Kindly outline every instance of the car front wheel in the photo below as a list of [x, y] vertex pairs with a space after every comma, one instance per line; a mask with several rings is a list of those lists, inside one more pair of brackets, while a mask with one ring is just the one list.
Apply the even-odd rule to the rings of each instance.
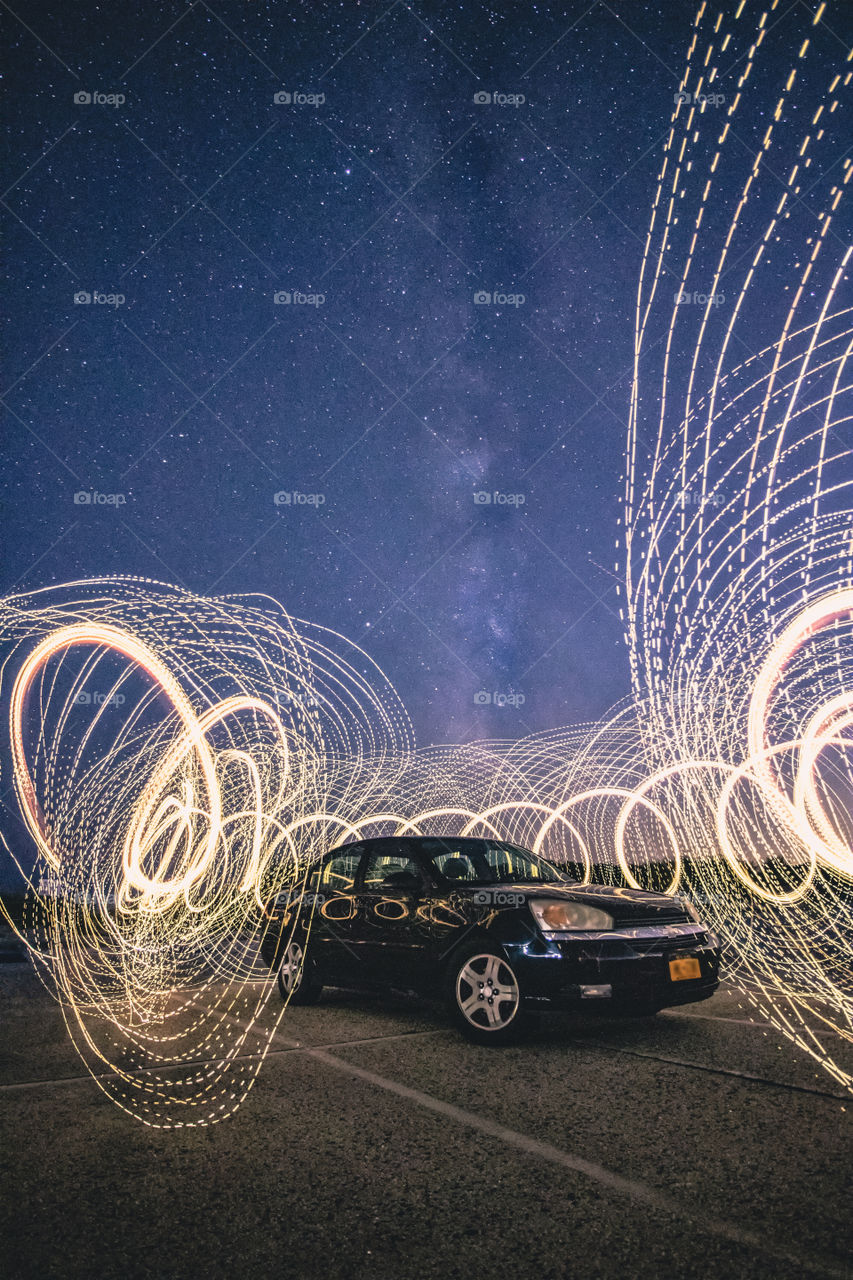
[[505, 957], [486, 944], [461, 954], [451, 963], [448, 978], [448, 1000], [455, 1023], [464, 1036], [473, 1042], [486, 1045], [503, 1045], [518, 1041], [531, 1030], [532, 1020], [521, 1008], [522, 995], [518, 977]]
[[306, 956], [303, 948], [299, 943], [291, 941], [286, 948], [277, 975], [279, 991], [284, 1002], [296, 1005], [304, 1005], [316, 1003], [322, 992], [322, 985], [315, 976], [313, 965]]

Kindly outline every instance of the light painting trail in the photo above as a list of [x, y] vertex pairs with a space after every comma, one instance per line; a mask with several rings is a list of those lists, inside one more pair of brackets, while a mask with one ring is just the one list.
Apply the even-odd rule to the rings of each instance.
[[[131, 1115], [157, 1127], [213, 1123], [235, 1112], [253, 1083], [283, 1009], [263, 1017], [274, 988], [256, 958], [266, 902], [283, 891], [299, 891], [314, 860], [333, 844], [369, 833], [494, 833], [570, 865], [579, 877], [690, 894], [727, 943], [727, 970], [764, 1021], [853, 1093], [853, 1078], [836, 1058], [840, 1040], [853, 1041], [851, 950], [853, 860], [853, 458], [850, 405], [851, 308], [844, 305], [851, 251], [838, 232], [852, 162], [812, 182], [810, 165], [852, 79], [849, 56], [836, 69], [812, 58], [811, 16], [803, 7], [804, 36], [758, 130], [755, 83], [774, 37], [776, 2], [763, 12], [741, 2], [732, 17], [701, 5], [664, 149], [639, 281], [623, 525], [625, 633], [631, 662], [632, 696], [604, 722], [499, 742], [417, 749], [401, 698], [365, 652], [333, 632], [292, 618], [270, 597], [205, 599], [157, 582], [124, 578], [80, 582], [11, 597], [0, 604], [1, 690], [9, 718], [8, 778], [37, 859], [35, 872], [9, 832], [4, 842], [27, 890], [24, 935], [38, 972], [61, 1004], [69, 1033], [100, 1087]], [[766, 290], [789, 295], [781, 331], [766, 336]], [[702, 226], [711, 200], [731, 210], [727, 233], [719, 243]], [[720, 92], [720, 69], [734, 66], [733, 94]]]

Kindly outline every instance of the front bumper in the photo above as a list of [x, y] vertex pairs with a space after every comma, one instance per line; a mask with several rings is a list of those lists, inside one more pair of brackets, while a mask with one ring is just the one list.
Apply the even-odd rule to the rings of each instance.
[[[628, 1013], [633, 1008], [665, 1008], [709, 998], [718, 987], [721, 945], [718, 938], [701, 925], [614, 930], [608, 934], [561, 936], [508, 948], [522, 987], [524, 1005], [531, 1010], [562, 1009], [591, 1011], [609, 1009]], [[699, 978], [675, 980], [670, 976], [670, 960], [685, 956], [696, 957], [700, 970]]]

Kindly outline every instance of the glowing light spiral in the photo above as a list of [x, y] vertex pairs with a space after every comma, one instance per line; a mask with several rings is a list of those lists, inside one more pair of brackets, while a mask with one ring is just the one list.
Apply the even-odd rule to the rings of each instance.
[[[331, 844], [365, 835], [419, 832], [497, 833], [574, 868], [579, 878], [691, 893], [726, 942], [729, 971], [764, 1018], [851, 1091], [853, 1079], [835, 1057], [839, 1040], [853, 1040], [850, 950], [853, 868], [853, 462], [850, 404], [851, 309], [843, 304], [851, 251], [837, 235], [852, 162], [821, 163], [838, 130], [850, 59], [835, 69], [837, 47], [800, 6], [781, 15], [775, 2], [757, 16], [741, 2], [731, 19], [700, 6], [661, 164], [637, 293], [635, 359], [625, 486], [625, 625], [633, 695], [604, 722], [497, 742], [417, 750], [401, 699], [368, 656], [339, 635], [291, 618], [268, 597], [205, 599], [148, 580], [100, 580], [11, 597], [0, 605], [1, 690], [10, 709], [9, 771], [38, 866], [8, 847], [29, 893], [23, 932], [39, 972], [62, 1006], [71, 1036], [104, 1090], [132, 1114], [156, 1126], [215, 1122], [234, 1111], [252, 1085], [269, 1042], [259, 1019], [272, 990], [256, 954], [270, 896], [301, 885], [312, 862]], [[760, 77], [774, 97], [759, 129], [755, 83]], [[772, 84], [786, 48], [795, 49], [788, 74]]]

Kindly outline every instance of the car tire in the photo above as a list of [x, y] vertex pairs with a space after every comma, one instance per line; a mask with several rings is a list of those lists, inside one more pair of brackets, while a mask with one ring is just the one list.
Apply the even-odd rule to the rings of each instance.
[[322, 993], [323, 987], [316, 977], [313, 962], [308, 959], [301, 944], [292, 940], [286, 947], [277, 975], [278, 988], [283, 1002], [298, 1005], [308, 1005], [316, 1003]]
[[454, 955], [448, 967], [446, 982], [446, 996], [452, 1019], [464, 1037], [480, 1045], [498, 1046], [516, 1043], [528, 1036], [536, 1020], [523, 1011], [521, 985], [512, 966], [500, 949], [489, 943], [470, 946]]

